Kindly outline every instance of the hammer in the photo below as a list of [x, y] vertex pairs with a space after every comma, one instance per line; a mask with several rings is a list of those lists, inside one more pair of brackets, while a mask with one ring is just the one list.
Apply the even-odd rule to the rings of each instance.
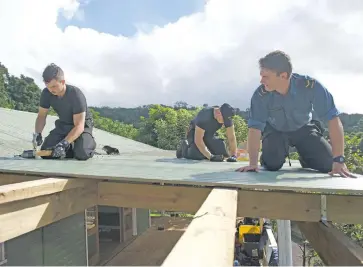
[[44, 156], [51, 156], [52, 152], [52, 150], [38, 150], [40, 151], [32, 150], [24, 150], [20, 157], [25, 158], [34, 158]]

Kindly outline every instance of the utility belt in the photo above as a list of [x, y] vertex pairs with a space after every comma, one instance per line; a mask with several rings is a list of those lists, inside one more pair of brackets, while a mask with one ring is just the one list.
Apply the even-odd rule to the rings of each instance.
[[317, 129], [322, 135], [325, 131], [325, 130], [322, 126], [320, 121], [315, 120], [311, 120], [311, 121], [310, 123], [314, 125], [314, 127], [315, 125]]

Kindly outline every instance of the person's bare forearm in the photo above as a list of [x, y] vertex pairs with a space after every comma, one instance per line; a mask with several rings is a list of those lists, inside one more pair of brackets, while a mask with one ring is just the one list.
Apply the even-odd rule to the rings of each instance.
[[196, 145], [200, 152], [208, 159], [210, 159], [211, 155], [211, 154], [205, 144], [204, 141], [200, 140], [202, 141], [196, 142]]
[[344, 133], [343, 126], [338, 116], [335, 118], [329, 121], [328, 125], [329, 129], [329, 134], [332, 146], [333, 157], [344, 155]]
[[68, 143], [72, 143], [73, 142], [82, 134], [84, 130], [84, 126], [82, 125], [76, 125], [68, 134], [65, 139]]
[[236, 156], [237, 148], [237, 144], [235, 136], [234, 138], [232, 138], [228, 141], [229, 147], [230, 156]]
[[248, 143], [247, 141], [248, 147], [249, 159], [250, 165], [255, 166], [259, 165], [258, 164], [258, 159], [260, 146], [261, 132], [261, 131], [256, 129], [250, 128], [248, 132]]
[[228, 145], [230, 156], [236, 156], [237, 148], [237, 144], [236, 137], [235, 133], [234, 126], [227, 128], [226, 133], [228, 140]]
[[37, 116], [35, 124], [35, 133], [42, 133], [42, 131], [43, 131], [46, 124], [46, 117]]

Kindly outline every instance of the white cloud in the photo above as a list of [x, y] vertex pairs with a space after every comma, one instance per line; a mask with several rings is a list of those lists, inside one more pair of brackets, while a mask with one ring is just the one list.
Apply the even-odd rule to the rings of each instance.
[[0, 5], [0, 31], [5, 41], [0, 42], [0, 61], [8, 67], [11, 73], [18, 75], [22, 73], [32, 76], [42, 87], [41, 72], [47, 63], [56, 62], [65, 70], [68, 81], [78, 85], [83, 89], [91, 105], [108, 105], [129, 107], [143, 104], [158, 103], [172, 104], [180, 99], [191, 104], [220, 104], [227, 101], [241, 108], [247, 108], [252, 91], [258, 86], [259, 81], [258, 58], [274, 49], [282, 49], [291, 55], [295, 71], [316, 77], [334, 94], [336, 103], [343, 111], [363, 113], [362, 97], [363, 71], [363, 32], [360, 27], [363, 22], [363, 0], [303, 0], [299, 1], [283, 0], [209, 0], [203, 12], [179, 19], [176, 23], [154, 28], [146, 33], [139, 32], [133, 37], [114, 36], [89, 29], [82, 29], [75, 27], [67, 27], [64, 32], [57, 28], [56, 23], [58, 12], [68, 18], [82, 14], [78, 0], [1, 0]]

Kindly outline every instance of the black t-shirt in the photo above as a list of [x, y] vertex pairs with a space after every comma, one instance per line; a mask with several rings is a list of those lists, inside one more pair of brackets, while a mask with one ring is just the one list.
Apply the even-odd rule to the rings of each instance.
[[[214, 117], [214, 108], [212, 107], [209, 107], [202, 109], [197, 115], [191, 122], [190, 127], [190, 132], [194, 139], [195, 127], [197, 126], [202, 129], [205, 130], [204, 137], [213, 137], [218, 130], [223, 126], [223, 124], [218, 122]], [[226, 122], [225, 127], [229, 127], [233, 125], [231, 124]]]
[[78, 87], [70, 85], [66, 85], [66, 90], [65, 94], [61, 97], [56, 96], [50, 93], [48, 89], [44, 88], [41, 94], [40, 99], [40, 107], [48, 109], [52, 107], [59, 117], [58, 122], [60, 124], [66, 128], [72, 127], [74, 126], [73, 117], [74, 114], [78, 114], [84, 112], [86, 112], [85, 128], [93, 128], [93, 119], [91, 114], [88, 108], [86, 99], [82, 91]]

